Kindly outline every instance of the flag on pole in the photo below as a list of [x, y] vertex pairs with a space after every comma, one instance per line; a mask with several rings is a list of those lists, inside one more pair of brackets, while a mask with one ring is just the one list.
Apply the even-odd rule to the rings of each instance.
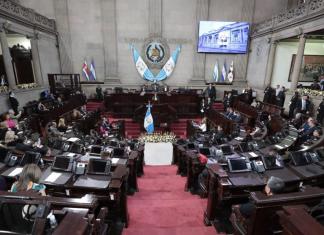
[[171, 75], [175, 67], [179, 54], [181, 50], [181, 46], [179, 45], [174, 51], [169, 59], [163, 67], [158, 74], [155, 79], [157, 81], [161, 81], [165, 79]]
[[90, 67], [90, 75], [89, 73], [90, 80], [96, 80], [96, 73], [94, 64], [94, 60], [92, 59]]
[[227, 62], [224, 62], [222, 70], [221, 78], [221, 82], [225, 82], [227, 76], [226, 63]]
[[143, 78], [149, 81], [153, 82], [155, 79], [154, 75], [153, 74], [148, 67], [133, 45], [130, 46], [133, 54], [133, 59], [135, 63], [136, 68], [138, 72], [141, 76]]
[[218, 65], [218, 61], [216, 61], [214, 68], [213, 75], [213, 79], [215, 82], [219, 82], [219, 72]]
[[85, 60], [82, 66], [82, 74], [85, 79], [89, 81], [90, 79], [89, 75], [90, 73], [86, 60]]
[[146, 116], [145, 114], [144, 123], [144, 128], [146, 129], [147, 133], [152, 134], [154, 131], [154, 127], [153, 118], [151, 113], [151, 109], [152, 105], [150, 103], [145, 107], [147, 107]]
[[232, 61], [230, 66], [228, 76], [227, 76], [229, 84], [230, 83], [232, 83], [234, 79], [234, 62]]

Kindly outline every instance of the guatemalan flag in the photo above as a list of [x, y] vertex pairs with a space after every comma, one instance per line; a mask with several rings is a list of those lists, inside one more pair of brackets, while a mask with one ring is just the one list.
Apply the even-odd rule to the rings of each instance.
[[132, 51], [133, 57], [136, 67], [137, 70], [142, 77], [143, 78], [149, 81], [152, 81], [152, 83], [155, 79], [154, 75], [152, 73], [149, 69], [148, 67], [139, 54], [133, 45], [131, 45], [131, 49]]
[[146, 116], [145, 114], [144, 123], [144, 128], [146, 129], [147, 133], [152, 134], [154, 131], [154, 127], [153, 118], [151, 114], [151, 107], [152, 107], [149, 103], [147, 106]]
[[221, 81], [221, 82], [225, 82], [227, 76], [226, 63], [227, 62], [224, 62], [222, 70]]
[[90, 75], [89, 73], [90, 80], [96, 80], [96, 75], [94, 63], [94, 60], [92, 59], [90, 67]]
[[90, 75], [89, 77], [90, 73], [86, 60], [85, 60], [82, 66], [82, 74], [85, 79], [89, 81], [90, 79]]
[[161, 81], [165, 79], [171, 75], [175, 67], [179, 54], [181, 50], [181, 46], [179, 45], [174, 51], [169, 59], [163, 67], [158, 74], [155, 79], [158, 81]]
[[213, 79], [215, 82], [219, 82], [219, 72], [218, 65], [218, 61], [216, 61], [214, 68], [213, 75]]

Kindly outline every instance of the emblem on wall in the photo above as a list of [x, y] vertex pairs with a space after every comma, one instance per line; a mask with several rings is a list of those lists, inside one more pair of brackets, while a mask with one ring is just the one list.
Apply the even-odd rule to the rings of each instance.
[[134, 63], [137, 70], [141, 77], [147, 81], [156, 82], [162, 81], [171, 76], [175, 68], [179, 54], [181, 50], [181, 45], [178, 45], [174, 50], [170, 57], [169, 47], [163, 39], [149, 38], [146, 42], [143, 47], [143, 54], [142, 52], [143, 57], [139, 54], [134, 45], [130, 45], [130, 50], [131, 48]]
[[143, 46], [142, 53], [144, 56], [144, 60], [148, 65], [150, 68], [155, 69], [160, 69], [163, 67], [170, 55], [170, 50], [168, 45], [165, 39], [161, 38], [156, 38], [153, 37], [149, 38], [145, 41]]

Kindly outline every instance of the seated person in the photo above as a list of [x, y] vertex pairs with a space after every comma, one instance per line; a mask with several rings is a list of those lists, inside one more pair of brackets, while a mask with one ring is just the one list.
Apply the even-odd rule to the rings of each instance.
[[233, 116], [231, 119], [236, 122], [238, 123], [242, 122], [242, 118], [240, 113], [238, 111], [234, 111]]
[[220, 139], [226, 137], [224, 132], [222, 126], [218, 125], [217, 128], [217, 129], [214, 136], [215, 136], [215, 139]]
[[77, 120], [83, 117], [82, 116], [82, 115], [80, 111], [76, 109], [73, 109], [72, 114], [73, 115], [71, 115], [73, 120]]
[[307, 121], [302, 127], [299, 131], [300, 139], [301, 142], [306, 141], [312, 137], [313, 133], [317, 127], [316, 124], [316, 122], [311, 116]]
[[57, 126], [57, 130], [61, 132], [66, 132], [67, 128], [68, 128], [65, 123], [65, 119], [64, 118], [60, 118]]
[[257, 123], [254, 129], [251, 133], [252, 138], [254, 138], [254, 139], [262, 136], [263, 132], [263, 128], [264, 128], [262, 124], [261, 123]]
[[45, 105], [41, 102], [39, 102], [38, 107], [38, 111], [43, 112], [44, 111], [48, 111], [48, 110]]
[[9, 109], [8, 113], [10, 117], [10, 119], [14, 120], [16, 123], [17, 124], [18, 123], [18, 119], [21, 117], [22, 113], [20, 110], [19, 112], [16, 116], [14, 110], [10, 109]]
[[2, 121], [3, 120], [0, 125], [1, 125], [2, 128], [8, 128], [15, 131], [17, 130], [17, 123], [12, 119], [11, 118], [9, 113], [5, 113], [2, 117]]
[[[283, 192], [285, 185], [284, 181], [280, 178], [272, 176], [268, 179], [268, 180], [266, 185], [264, 189], [264, 191], [267, 196], [271, 196], [275, 194], [279, 194], [279, 193]], [[241, 215], [245, 217], [245, 218], [249, 218], [252, 214], [254, 210], [254, 204], [251, 202], [247, 202], [249, 203], [241, 204], [239, 208]]]
[[229, 107], [226, 112], [225, 115], [227, 118], [232, 120], [233, 116], [234, 118], [234, 113], [233, 108]]
[[108, 136], [108, 132], [110, 131], [112, 127], [109, 123], [108, 119], [104, 117], [103, 117], [99, 127], [99, 131], [102, 136]]
[[14, 134], [16, 133], [15, 132], [9, 129], [7, 129], [7, 132], [6, 130], [4, 141], [7, 146], [14, 146], [16, 145], [18, 140], [18, 136]]
[[201, 122], [199, 126], [198, 127], [202, 132], [206, 132], [207, 130], [207, 119], [208, 118], [204, 117]]
[[297, 129], [303, 128], [302, 127], [303, 123], [305, 118], [307, 117], [301, 113], [297, 113], [295, 116], [295, 118], [291, 120], [291, 124]]
[[323, 134], [321, 129], [317, 128], [313, 131], [313, 135], [311, 137], [310, 135], [309, 141], [314, 142], [312, 141], [317, 141], [321, 138], [322, 134]]
[[41, 194], [42, 196], [46, 196], [45, 189], [46, 189], [45, 185], [39, 184], [38, 184], [42, 174], [40, 168], [35, 164], [29, 164], [25, 165], [19, 177], [19, 180], [13, 184], [10, 191], [13, 192], [28, 191], [32, 191]]

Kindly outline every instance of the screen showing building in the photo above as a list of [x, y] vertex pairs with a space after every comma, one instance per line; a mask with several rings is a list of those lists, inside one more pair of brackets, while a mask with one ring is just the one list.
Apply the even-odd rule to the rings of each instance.
[[224, 53], [243, 54], [247, 52], [248, 43], [249, 35], [249, 23], [245, 22], [230, 22], [208, 21], [201, 21], [199, 25], [199, 33], [198, 48], [198, 52], [209, 53]]

